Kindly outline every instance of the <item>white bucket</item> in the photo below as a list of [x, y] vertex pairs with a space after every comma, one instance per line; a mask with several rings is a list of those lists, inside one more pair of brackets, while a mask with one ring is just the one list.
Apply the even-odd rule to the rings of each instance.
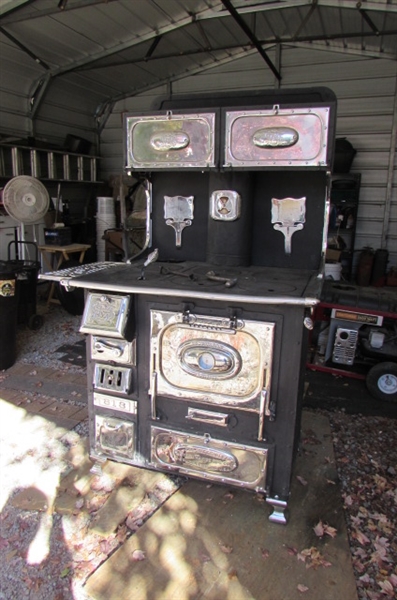
[[97, 214], [102, 215], [110, 214], [114, 214], [115, 209], [113, 197], [97, 197]]
[[342, 264], [340, 263], [325, 263], [325, 268], [324, 275], [325, 273], [325, 278], [331, 278], [336, 281], [339, 281], [341, 278]]

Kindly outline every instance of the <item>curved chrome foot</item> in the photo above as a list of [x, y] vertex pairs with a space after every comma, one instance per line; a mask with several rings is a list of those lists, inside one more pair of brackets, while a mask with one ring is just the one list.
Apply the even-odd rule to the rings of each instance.
[[287, 524], [288, 516], [285, 512], [287, 508], [287, 501], [284, 501], [277, 498], [266, 498], [266, 502], [272, 506], [273, 510], [269, 517], [269, 521], [280, 524]]

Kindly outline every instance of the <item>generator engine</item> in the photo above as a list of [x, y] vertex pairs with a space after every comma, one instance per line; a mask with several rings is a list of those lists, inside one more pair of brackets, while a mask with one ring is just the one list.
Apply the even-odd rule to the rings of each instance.
[[382, 401], [397, 402], [397, 321], [393, 317], [356, 310], [350, 308], [332, 308], [329, 323], [319, 334], [317, 349], [319, 355], [324, 355], [322, 369], [365, 379], [367, 387], [373, 397]]
[[393, 360], [397, 362], [397, 323], [387, 323], [385, 318], [383, 325], [378, 328], [370, 326], [362, 326], [359, 331], [359, 347], [358, 351], [360, 356], [378, 361], [383, 360]]

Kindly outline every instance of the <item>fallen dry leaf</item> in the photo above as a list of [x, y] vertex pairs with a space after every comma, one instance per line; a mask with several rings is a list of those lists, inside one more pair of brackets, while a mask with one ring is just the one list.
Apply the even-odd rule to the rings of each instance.
[[228, 493], [224, 494], [223, 498], [224, 497], [226, 499], [233, 499], [235, 494], [229, 491]]
[[303, 477], [298, 475], [297, 477], [296, 475], [296, 479], [304, 486], [306, 486], [308, 483]]
[[299, 592], [304, 593], [308, 591], [309, 589], [308, 587], [302, 584], [298, 584], [297, 588]]
[[211, 559], [207, 554], [201, 553], [199, 555], [200, 562], [205, 563], [210, 562], [211, 560]]
[[0, 549], [2, 549], [8, 546], [9, 543], [8, 540], [0, 536]]
[[228, 571], [228, 577], [230, 580], [237, 579], [237, 570], [233, 568]]
[[79, 509], [83, 508], [84, 504], [84, 497], [83, 499], [82, 497], [78, 499], [75, 504], [75, 508]]
[[137, 549], [133, 551], [131, 557], [132, 561], [136, 562], [145, 560], [146, 558], [145, 552]]
[[91, 490], [95, 491], [108, 493], [112, 491], [115, 487], [115, 483], [113, 479], [105, 474], [105, 475], [93, 477], [92, 482], [91, 480], [90, 486]]
[[371, 543], [370, 542], [369, 538], [361, 531], [357, 529], [353, 529], [352, 533], [352, 537], [358, 541], [358, 542], [363, 545]]
[[324, 527], [321, 520], [319, 522], [313, 529], [315, 533], [318, 537], [323, 537], [324, 533]]
[[312, 568], [317, 569], [319, 566], [324, 567], [329, 567], [333, 564], [324, 558], [316, 547], [312, 547], [304, 550], [297, 554], [298, 560], [305, 562], [307, 568]]
[[391, 597], [395, 598], [393, 585], [387, 580], [383, 580], [385, 581], [378, 581], [378, 584], [382, 591], [382, 593], [389, 597]]

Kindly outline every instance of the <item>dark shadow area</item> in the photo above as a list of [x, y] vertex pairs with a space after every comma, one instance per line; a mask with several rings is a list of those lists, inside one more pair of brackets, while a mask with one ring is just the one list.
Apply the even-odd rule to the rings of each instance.
[[307, 369], [305, 377], [307, 388], [303, 402], [304, 408], [318, 408], [328, 410], [343, 410], [348, 414], [360, 414], [368, 416], [380, 416], [392, 418], [397, 418], [397, 404], [393, 402], [382, 402], [372, 397], [367, 388], [364, 380], [356, 379], [349, 377], [338, 376], [328, 373]]

